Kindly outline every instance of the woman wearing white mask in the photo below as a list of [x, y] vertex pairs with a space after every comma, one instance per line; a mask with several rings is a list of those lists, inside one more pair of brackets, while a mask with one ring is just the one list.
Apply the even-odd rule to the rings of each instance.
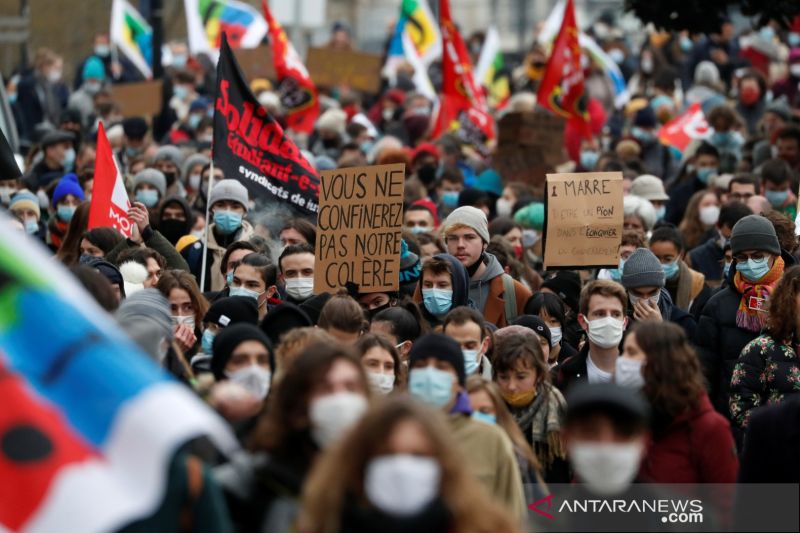
[[361, 337], [357, 342], [356, 347], [363, 367], [366, 372], [372, 391], [378, 395], [387, 395], [404, 387], [405, 373], [397, 350], [390, 340], [383, 335], [368, 333]]
[[169, 270], [163, 273], [155, 287], [170, 301], [171, 314], [173, 323], [175, 340], [188, 359], [194, 356], [200, 348], [201, 331], [199, 327], [208, 309], [208, 303], [200, 291], [194, 276], [187, 272], [179, 270]]
[[356, 355], [339, 343], [312, 344], [291, 364], [270, 394], [269, 407], [261, 416], [250, 438], [251, 452], [235, 458], [215, 471], [215, 476], [227, 494], [238, 531], [291, 531], [295, 525], [298, 515], [298, 501], [308, 473], [321, 452], [343, 438], [367, 410], [370, 391], [365, 373]]
[[709, 191], [699, 191], [692, 196], [687, 206], [683, 219], [678, 228], [684, 238], [684, 244], [686, 249], [690, 250], [717, 235], [716, 225], [719, 219], [720, 211], [720, 202], [715, 192]]
[[486, 497], [460, 456], [451, 452], [459, 446], [446, 429], [448, 425], [442, 414], [406, 399], [398, 398], [387, 401], [368, 413], [346, 438], [319, 461], [312, 472], [304, 491], [302, 519], [298, 531], [312, 533], [347, 531], [363, 531], [431, 533], [445, 531], [471, 532], [518, 531], [516, 524]]
[[647, 453], [647, 459], [642, 464], [640, 473], [641, 479], [654, 483], [735, 483], [738, 469], [734, 440], [727, 419], [714, 410], [705, 388], [700, 362], [681, 328], [671, 323], [642, 322], [635, 326], [625, 340], [625, 353], [618, 361], [616, 380], [618, 384], [641, 387], [652, 408], [652, 436]]

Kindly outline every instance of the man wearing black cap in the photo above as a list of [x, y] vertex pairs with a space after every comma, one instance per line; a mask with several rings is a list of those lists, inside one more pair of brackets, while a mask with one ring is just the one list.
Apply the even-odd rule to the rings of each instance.
[[472, 419], [469, 398], [465, 391], [466, 375], [462, 350], [458, 343], [445, 335], [434, 333], [422, 337], [415, 342], [409, 354], [409, 389], [413, 397], [434, 408], [442, 410], [450, 415], [450, 427], [456, 440], [460, 445], [468, 466], [496, 501], [521, 520], [525, 513], [525, 507], [522, 484], [511, 442], [500, 428]]
[[34, 192], [46, 186], [55, 179], [59, 179], [67, 172], [71, 170], [74, 164], [76, 155], [73, 145], [74, 137], [73, 133], [60, 130], [56, 130], [45, 134], [41, 141], [43, 156], [42, 160], [37, 163], [24, 178], [24, 183], [27, 188]]

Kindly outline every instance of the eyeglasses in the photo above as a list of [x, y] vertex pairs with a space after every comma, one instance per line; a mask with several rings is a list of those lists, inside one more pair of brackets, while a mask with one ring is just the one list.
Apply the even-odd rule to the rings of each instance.
[[766, 254], [762, 252], [755, 252], [751, 254], [743, 254], [745, 253], [735, 255], [734, 258], [738, 263], [742, 263], [749, 260], [758, 261], [762, 261], [766, 256]]

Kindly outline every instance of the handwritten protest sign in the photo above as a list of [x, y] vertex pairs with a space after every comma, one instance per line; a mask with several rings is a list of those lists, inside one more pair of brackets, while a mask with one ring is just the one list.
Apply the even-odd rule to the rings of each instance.
[[317, 223], [315, 274], [314, 288], [318, 292], [336, 292], [348, 282], [356, 283], [361, 293], [395, 291], [399, 289], [400, 258], [405, 174], [405, 164], [391, 164], [378, 166], [335, 169], [321, 172], [320, 201]]
[[162, 80], [148, 81], [114, 84], [111, 87], [112, 98], [119, 107], [121, 113], [124, 118], [135, 117], [145, 117], [157, 114], [161, 111], [162, 105]]
[[565, 121], [561, 118], [548, 114], [532, 112], [516, 112], [505, 115], [498, 123], [498, 144], [493, 157], [493, 166], [501, 175], [505, 181], [522, 181], [540, 191], [545, 179], [546, 173], [554, 171], [556, 167], [568, 159], [564, 149], [563, 139]]
[[381, 79], [380, 74], [383, 64], [382, 57], [378, 54], [374, 54], [326, 48], [312, 48], [308, 50], [306, 62], [307, 67], [313, 81], [319, 87], [332, 88], [344, 84], [354, 89], [372, 93], [379, 93], [381, 86]]
[[546, 209], [544, 253], [544, 268], [580, 268], [617, 266], [623, 226], [623, 197], [622, 174], [618, 172], [600, 173], [582, 173], [548, 174], [546, 178]]

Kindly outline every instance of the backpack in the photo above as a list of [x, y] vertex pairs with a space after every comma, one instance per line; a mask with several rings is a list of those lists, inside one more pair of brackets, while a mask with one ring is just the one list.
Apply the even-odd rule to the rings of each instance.
[[505, 272], [502, 277], [504, 292], [503, 300], [504, 298], [506, 324], [510, 324], [518, 316], [517, 311], [517, 307], [515, 287], [513, 278]]

